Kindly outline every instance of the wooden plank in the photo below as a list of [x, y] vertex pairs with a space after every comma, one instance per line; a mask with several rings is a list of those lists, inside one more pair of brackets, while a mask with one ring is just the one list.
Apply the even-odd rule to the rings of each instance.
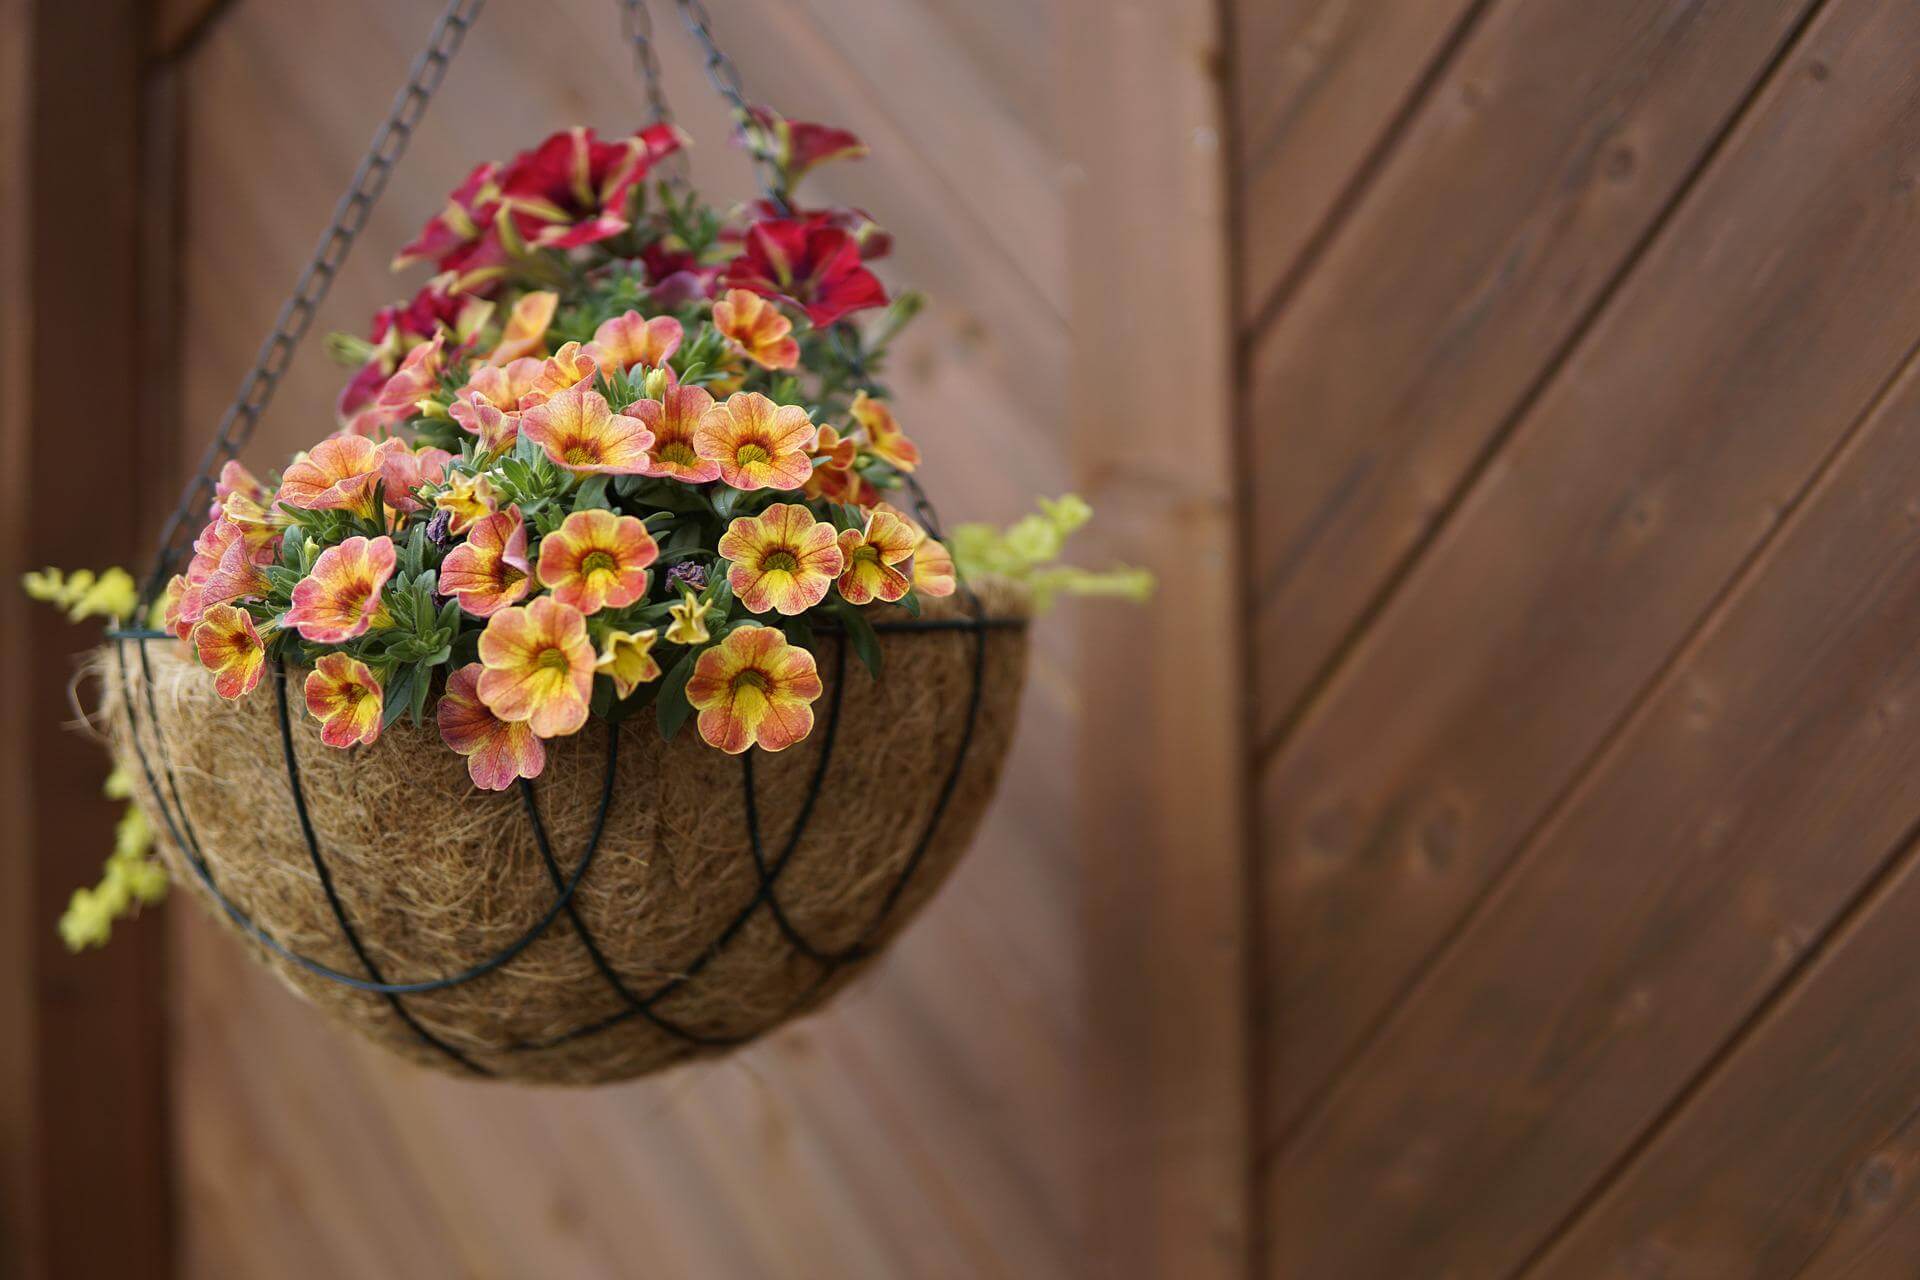
[[1235, 153], [1234, 172], [1243, 258], [1236, 272], [1240, 320], [1245, 326], [1270, 313], [1331, 226], [1373, 175], [1378, 164], [1400, 139], [1406, 111], [1423, 97], [1428, 77], [1437, 72], [1486, 0], [1241, 0], [1228, 6], [1233, 26]]
[[1905, 119], [1914, 85], [1875, 58], [1876, 40], [1908, 52], [1905, 21], [1851, 0], [1824, 12], [1702, 181], [1328, 688], [1259, 784], [1269, 932], [1289, 947], [1266, 971], [1273, 1143], [1300, 1117], [1491, 884], [1739, 565], [1796, 499], [1812, 470], [1920, 330], [1920, 298], [1898, 281], [1904, 264], [1920, 266], [1920, 228], [1904, 216], [1899, 170], [1915, 141]]
[[1914, 1102], [1920, 1095], [1920, 1063], [1912, 1033], [1920, 999], [1913, 921], [1920, 908], [1920, 877], [1910, 848], [1886, 887], [1868, 898], [1833, 946], [1778, 1005], [1612, 1189], [1527, 1275], [1542, 1280], [1584, 1280], [1596, 1276], [1656, 1276], [1664, 1280], [1830, 1280], [1908, 1276], [1920, 1241], [1920, 1136]]
[[1070, 0], [1060, 12], [1070, 40], [1062, 72], [1065, 137], [1077, 182], [1069, 205], [1071, 314], [1076, 341], [1069, 385], [1083, 490], [1102, 519], [1098, 551], [1157, 570], [1173, 605], [1115, 619], [1111, 613], [1088, 616], [1083, 652], [1083, 826], [1088, 853], [1085, 928], [1089, 1153], [1088, 1269], [1096, 1275], [1244, 1276], [1249, 1256], [1244, 916], [1247, 860], [1230, 340], [1230, 305], [1223, 197], [1216, 14], [1207, 0], [1154, 0], [1115, 7], [1096, 0]]
[[[1915, 1128], [1920, 1062], [1912, 1035], [1920, 994], [1913, 922], [1920, 909], [1920, 876], [1911, 844], [1790, 985], [1592, 1207], [1528, 1275], [1576, 1280], [1599, 1275], [1772, 1278], [1909, 1275], [1920, 1226], [1919, 1133]], [[1711, 672], [1737, 672], [1742, 686], [1763, 691], [1770, 669], [1780, 672], [1781, 686], [1760, 694], [1772, 715], [1761, 734], [1800, 753], [1831, 742], [1838, 770], [1853, 760], [1857, 771], [1809, 808], [1832, 817], [1785, 866], [1743, 854], [1727, 909], [1747, 916], [1749, 929], [1771, 916], [1785, 960], [1805, 950], [1825, 911], [1875, 856], [1872, 841], [1920, 815], [1909, 781], [1920, 734], [1909, 713], [1920, 690], [1920, 540], [1913, 497], [1920, 486], [1920, 378], [1912, 372], [1727, 619], [1696, 665]], [[1749, 788], [1769, 785], [1778, 773], [1748, 756]], [[1746, 633], [1740, 648], [1775, 650], [1757, 665], [1734, 645], [1734, 628]], [[1710, 732], [1727, 742], [1738, 724]]]
[[[97, 567], [122, 560], [147, 540], [145, 476], [135, 465], [143, 432], [166, 429], [139, 392], [145, 367], [140, 337], [140, 217], [145, 200], [167, 196], [142, 187], [140, 115], [146, 8], [136, 0], [101, 6], [35, 4], [9, 11], [6, 44], [22, 75], [6, 81], [24, 107], [9, 130], [8, 255], [6, 360], [16, 388], [7, 416], [8, 523], [0, 558], [8, 690], [3, 769], [18, 789], [7, 806], [5, 929], [18, 952], [7, 967], [7, 1082], [26, 1091], [4, 1110], [8, 1205], [0, 1218], [9, 1275], [167, 1275], [172, 1269], [159, 931], [151, 921], [119, 929], [109, 951], [76, 959], [65, 953], [54, 927], [72, 889], [93, 882], [111, 845], [116, 808], [99, 794], [107, 763], [99, 744], [71, 730], [67, 685], [76, 656], [94, 637], [42, 607], [24, 610], [14, 588], [21, 571], [46, 564]], [[128, 387], [111, 412], [89, 411], [85, 395], [99, 386], [104, 332]], [[111, 1229], [102, 1229], [102, 1205], [112, 1206]]]
[[[1508, 1275], [1543, 1242], [1809, 947], [1920, 817], [1909, 785], [1920, 741], [1902, 714], [1920, 692], [1912, 431], [1917, 399], [1911, 376], [1861, 443], [1842, 456], [1540, 833], [1517, 865], [1274, 1162], [1273, 1198], [1288, 1274], [1402, 1277], [1443, 1258], [1454, 1276]], [[1849, 419], [1873, 364], [1897, 366], [1920, 334], [1920, 302], [1877, 282], [1892, 264], [1920, 265], [1920, 226], [1908, 209], [1920, 144], [1908, 126], [1920, 102], [1920, 13], [1842, 2], [1810, 32], [1742, 137], [1603, 324], [1592, 347], [1437, 557], [1429, 583], [1455, 588], [1448, 607], [1504, 646], [1550, 615], [1561, 634], [1505, 653], [1505, 669], [1548, 662], [1563, 687], [1614, 686], [1613, 658], [1677, 630], [1713, 585], [1697, 582], [1687, 611], [1669, 593], [1708, 566], [1721, 574], [1786, 507], [1833, 425]], [[1565, 711], [1519, 705], [1482, 684], [1480, 707], [1505, 706], [1506, 769], [1525, 772], [1529, 717]], [[1374, 855], [1437, 888], [1414, 826]], [[1388, 950], [1420, 922], [1392, 903], [1365, 920], [1368, 939]], [[1500, 568], [1492, 588], [1463, 593], [1449, 564], [1456, 552]], [[1460, 644], [1423, 648], [1475, 668], [1498, 673], [1502, 662]], [[1475, 797], [1470, 826], [1503, 811]], [[1434, 607], [1423, 584], [1410, 590], [1407, 609]], [[1872, 346], [1857, 364], [1838, 348]]]
[[[26, 759], [38, 730], [29, 717], [28, 704], [33, 682], [27, 662], [0, 662], [0, 851], [0, 909], [0, 1242], [0, 1280], [21, 1280], [39, 1268], [43, 1256], [37, 1228], [40, 1206], [35, 1169], [37, 1163], [34, 957], [37, 952], [33, 860], [18, 853], [32, 846]], [[11, 387], [25, 385], [32, 359], [29, 280], [32, 246], [27, 176], [31, 151], [31, 10], [29, 0], [0, 0], [0, 291], [0, 373]], [[27, 453], [31, 419], [23, 398], [0, 397], [0, 549], [9, 576], [26, 543], [30, 482]], [[10, 655], [23, 652], [28, 642], [29, 603], [0, 584], [0, 648]]]
[[1263, 517], [1254, 566], [1260, 734], [1267, 751], [1447, 512], [1460, 485], [1507, 428], [1564, 345], [1582, 330], [1810, 5], [1810, 0], [1699, 4], [1691, 0], [1636, 0], [1618, 5], [1558, 0], [1546, 4], [1498, 4], [1481, 20], [1427, 100], [1400, 147], [1275, 322], [1254, 334], [1250, 357], [1255, 495]]

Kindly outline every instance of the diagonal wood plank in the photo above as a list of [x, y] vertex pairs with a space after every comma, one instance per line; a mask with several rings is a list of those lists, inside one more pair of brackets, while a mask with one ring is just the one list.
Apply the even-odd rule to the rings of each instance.
[[1226, 7], [1232, 22], [1236, 192], [1241, 224], [1238, 235], [1243, 255], [1236, 274], [1241, 323], [1252, 326], [1271, 313], [1342, 209], [1365, 185], [1380, 161], [1400, 139], [1405, 115], [1424, 96], [1428, 78], [1442, 67], [1487, 0], [1241, 0]]
[[1769, 530], [1920, 328], [1920, 302], [1889, 264], [1920, 265], [1920, 229], [1904, 212], [1903, 168], [1915, 144], [1905, 117], [1913, 87], [1876, 59], [1914, 34], [1875, 6], [1847, 2], [1827, 12], [1790, 57], [1733, 140], [1337, 677], [1260, 783], [1270, 928], [1295, 948], [1267, 971], [1275, 1139], [1296, 1120], [1487, 887], [1746, 556]]
[[[1910, 845], [1809, 966], [1592, 1208], [1528, 1274], [1570, 1280], [1605, 1274], [1752, 1278], [1907, 1274], [1915, 1232], [1920, 1199], [1919, 1056], [1912, 1035], [1920, 998], [1913, 920], [1920, 908], [1916, 850]], [[1771, 840], [1718, 873], [1731, 878], [1720, 912], [1747, 917], [1749, 975], [1723, 970], [1712, 980], [1730, 986], [1770, 972], [1805, 948], [1826, 908], [1874, 859], [1873, 839], [1920, 816], [1908, 779], [1920, 754], [1911, 710], [1920, 694], [1920, 541], [1920, 375], [1911, 373], [1694, 664], [1710, 672], [1740, 671], [1741, 693], [1768, 711], [1756, 739], [1833, 755], [1833, 794], [1801, 803], [1831, 818], [1790, 860], [1763, 859]], [[1764, 956], [1764, 930], [1776, 931], [1779, 958]], [[1733, 746], [1752, 779], [1763, 761]], [[1663, 981], [1650, 998], [1669, 1001], [1684, 994]], [[1734, 647], [1775, 651], [1758, 664]], [[1709, 731], [1730, 744], [1739, 723]], [[1837, 691], [1841, 705], [1814, 707]], [[1736, 819], [1747, 830], [1764, 814]]]
[[[1920, 690], [1911, 431], [1912, 381], [1836, 465], [1529, 848], [1274, 1165], [1277, 1232], [1296, 1275], [1405, 1276], [1438, 1257], [1458, 1276], [1505, 1276], [1538, 1246], [1828, 925], [1919, 817], [1907, 783], [1920, 759], [1920, 739], [1901, 714]], [[1485, 552], [1482, 532], [1553, 547], [1543, 558], [1581, 563], [1511, 575], [1467, 597], [1477, 631], [1513, 640], [1504, 594], [1524, 576], [1530, 615], [1565, 614], [1553, 646], [1510, 650], [1508, 663], [1551, 663], [1563, 685], [1589, 686], [1605, 671], [1589, 654], [1621, 647], [1613, 619], [1632, 612], [1646, 629], [1677, 579], [1743, 553], [1695, 534], [1657, 568], [1661, 591], [1601, 596], [1638, 576], [1627, 567], [1648, 552], [1644, 523], [1631, 515], [1657, 478], [1655, 514], [1719, 536], [1771, 526], [1815, 447], [1807, 424], [1849, 419], [1866, 362], [1838, 384], [1792, 377], [1762, 389], [1758, 374], [1802, 359], [1837, 368], [1810, 343], [1875, 341], [1871, 362], [1897, 366], [1920, 332], [1920, 301], [1868, 287], [1889, 262], [1920, 263], [1920, 224], [1910, 204], [1920, 147], [1908, 125], [1920, 103], [1920, 14], [1844, 2], [1810, 33], [1744, 137], [1648, 261], [1645, 287], [1625, 299], [1482, 495], [1435, 563], [1436, 579], [1454, 552]], [[1689, 332], [1711, 332], [1720, 384], [1668, 400], [1649, 372], [1697, 368], [1661, 330], [1711, 297], [1708, 308], [1743, 307], [1744, 322], [1694, 315]], [[1827, 294], [1786, 265], [1818, 244], [1828, 276], [1851, 279], [1845, 293]], [[1384, 911], [1368, 919], [1369, 937], [1391, 949], [1406, 922]], [[1822, 299], [1843, 297], [1864, 321], [1844, 335]], [[1774, 454], [1772, 485], [1733, 475]], [[1483, 688], [1484, 705], [1510, 705], [1509, 734], [1525, 725], [1521, 707]], [[1383, 857], [1423, 857], [1399, 836]], [[1679, 262], [1701, 263], [1711, 278], [1689, 281]], [[1778, 454], [1787, 423], [1800, 443]]]
[[1457, 491], [1568, 342], [1582, 330], [1810, 5], [1809, 0], [1700, 4], [1687, 0], [1647, 0], [1605, 5], [1559, 0], [1553, 3], [1496, 5], [1480, 22], [1427, 99], [1401, 146], [1276, 321], [1253, 336], [1248, 413], [1254, 428], [1254, 491], [1262, 514], [1254, 564], [1260, 731], [1268, 750], [1449, 509]]

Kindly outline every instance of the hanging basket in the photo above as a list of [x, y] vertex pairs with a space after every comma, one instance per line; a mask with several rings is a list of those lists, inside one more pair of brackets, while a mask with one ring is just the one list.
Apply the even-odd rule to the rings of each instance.
[[[731, 234], [676, 175], [644, 182], [679, 153], [641, 0], [622, 0], [654, 120], [627, 139], [575, 128], [471, 176], [401, 257], [433, 259], [440, 274], [338, 347], [362, 363], [338, 404], [342, 427], [264, 485], [237, 460], [482, 0], [451, 0], [168, 524], [137, 615], [159, 625], [115, 630], [97, 661], [114, 748], [173, 870], [293, 988], [329, 1016], [406, 1057], [458, 1073], [568, 1085], [626, 1079], [749, 1041], [832, 996], [925, 904], [968, 844], [1003, 764], [1026, 671], [1028, 591], [1008, 581], [971, 581], [949, 551], [878, 372], [887, 340], [914, 313], [861, 264], [886, 245], [857, 210], [796, 208], [791, 183], [821, 160], [864, 151], [852, 135], [748, 105], [695, 0], [678, 0], [766, 183]], [[846, 317], [888, 306], [874, 342]]]
[[1026, 666], [1025, 602], [1018, 589], [988, 582], [975, 598], [938, 601], [920, 621], [882, 625], [883, 676], [871, 678], [842, 638], [822, 637], [820, 726], [803, 745], [777, 755], [724, 756], [687, 733], [664, 743], [644, 719], [558, 741], [540, 780], [500, 794], [479, 793], [435, 733], [398, 723], [374, 745], [348, 753], [325, 748], [279, 672], [257, 698], [225, 703], [174, 641], [132, 634], [113, 640], [98, 658], [113, 740], [176, 872], [294, 989], [334, 1020], [413, 1060], [454, 1072], [538, 1083], [587, 1084], [626, 1079], [747, 1042], [819, 1004], [843, 986], [931, 896], [970, 841], [1004, 761]]

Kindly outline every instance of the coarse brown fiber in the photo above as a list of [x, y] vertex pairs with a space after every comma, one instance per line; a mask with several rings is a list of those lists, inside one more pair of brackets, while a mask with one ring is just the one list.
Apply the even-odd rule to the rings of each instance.
[[[712, 945], [754, 900], [761, 884], [748, 832], [742, 760], [704, 745], [690, 723], [671, 744], [661, 742], [649, 711], [622, 727], [611, 805], [596, 855], [573, 900], [586, 929], [628, 991], [643, 998], [674, 982], [655, 1014], [709, 1040], [752, 1037], [820, 1004], [871, 958], [828, 967], [795, 944], [764, 904], [716, 951]], [[1006, 757], [1026, 668], [1025, 629], [987, 630], [982, 698], [957, 783], [924, 857], [889, 911], [886, 900], [922, 835], [962, 743], [979, 639], [968, 631], [884, 632], [880, 680], [848, 653], [835, 743], [813, 813], [773, 889], [787, 924], [816, 955], [886, 942], [936, 890], [971, 840]], [[343, 752], [323, 746], [291, 673], [294, 753], [315, 834], [349, 920], [388, 983], [438, 978], [486, 961], [536, 925], [557, 896], [519, 792], [481, 793], [434, 729], [396, 721], [373, 746]], [[103, 650], [102, 684], [113, 740], [180, 883], [208, 896], [172, 841], [133, 741], [135, 732], [166, 798], [176, 793], [217, 886], [259, 926], [292, 951], [354, 976], [365, 974], [330, 908], [297, 815], [282, 750], [278, 694], [271, 669], [250, 698], [226, 703], [178, 644], [151, 640]], [[632, 1013], [563, 914], [513, 961], [466, 984], [401, 998], [421, 1026], [501, 1079], [580, 1085], [627, 1079], [709, 1052]], [[596, 720], [575, 737], [553, 741], [535, 793], [554, 859], [569, 878], [588, 846], [605, 781], [608, 725]], [[784, 853], [823, 748], [842, 638], [822, 633], [814, 646], [825, 688], [810, 738], [780, 754], [752, 753], [762, 847], [769, 863]], [[383, 995], [352, 989], [249, 944], [286, 982], [333, 1019], [426, 1066], [465, 1071], [406, 1026]], [[1025, 616], [1020, 589], [991, 581], [978, 587], [985, 617]], [[968, 616], [959, 597], [928, 603], [927, 618]], [[625, 1012], [605, 1030], [565, 1038]]]

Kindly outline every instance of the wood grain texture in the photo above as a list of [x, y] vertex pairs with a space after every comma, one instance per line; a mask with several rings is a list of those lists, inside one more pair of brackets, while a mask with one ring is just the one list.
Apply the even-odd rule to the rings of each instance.
[[[1920, 1073], [1912, 1032], [1920, 1000], [1913, 923], [1920, 900], [1915, 850], [1908, 846], [1884, 882], [1852, 908], [1844, 925], [1632, 1164], [1529, 1275], [1577, 1280], [1612, 1275], [1775, 1278], [1907, 1275], [1912, 1269], [1920, 1135], [1914, 1128]], [[1748, 775], [1768, 767], [1767, 751], [1738, 747], [1742, 721], [1754, 725], [1752, 740], [1830, 756], [1795, 805], [1820, 821], [1817, 832], [1797, 816], [1785, 834], [1806, 830], [1802, 848], [1778, 859], [1774, 840], [1742, 849], [1738, 866], [1722, 869], [1723, 903], [1702, 916], [1665, 915], [1662, 930], [1697, 934], [1687, 947], [1711, 948], [1709, 932], [1730, 927], [1741, 935], [1747, 975], [1716, 964], [1715, 984], [1749, 985], [1804, 952], [1833, 904], [1881, 856], [1877, 842], [1920, 815], [1909, 781], [1917, 757], [1910, 711], [1920, 690], [1920, 529], [1920, 377], [1910, 371], [1884, 411], [1876, 417], [1675, 685], [1681, 698], [1718, 698], [1717, 683], [1736, 671], [1742, 698], [1760, 710], [1687, 726], [1701, 750], [1717, 740]], [[1730, 850], [1770, 812], [1754, 810], [1722, 827]], [[1646, 989], [1648, 1002], [1678, 1003], [1688, 995], [1670, 980]], [[1691, 892], [1705, 891], [1716, 872], [1695, 865]]]
[[[1424, 676], [1421, 692], [1390, 705], [1418, 724], [1430, 698], [1472, 697], [1476, 716], [1454, 715], [1450, 750], [1422, 756], [1392, 800], [1350, 824], [1350, 846], [1326, 835], [1293, 849], [1287, 881], [1297, 912], [1365, 923], [1369, 952], [1317, 944], [1301, 956], [1345, 955], [1342, 988], [1379, 991], [1382, 1008], [1461, 909], [1459, 869], [1480, 885], [1577, 770], [1576, 739], [1592, 744], [1769, 530], [1920, 334], [1920, 299], [1884, 280], [1920, 262], [1920, 224], [1911, 206], [1920, 15], [1843, 1], [1825, 12], [1534, 415], [1386, 614], [1320, 715], [1381, 726], [1379, 675]], [[1912, 603], [1896, 568], [1880, 574], [1855, 545], [1836, 550], [1813, 513], [1685, 656], [1532, 841], [1518, 871], [1499, 886], [1276, 1161], [1271, 1179], [1280, 1240], [1297, 1275], [1403, 1276], [1441, 1257], [1453, 1276], [1504, 1275], [1527, 1256], [1719, 1045], [1899, 839], [1911, 815], [1899, 796], [1917, 744], [1894, 724], [1909, 650]], [[1268, 793], [1298, 837], [1313, 787], [1303, 770]], [[1865, 475], [1824, 490], [1818, 512], [1858, 503]], [[1911, 518], [1905, 501], [1878, 508], [1880, 540]], [[1564, 749], [1570, 757], [1554, 779], [1538, 772]]]
[[[39, 1243], [33, 1232], [40, 1208], [36, 1176], [35, 1087], [33, 958], [36, 952], [32, 859], [16, 855], [0, 857], [0, 1012], [0, 1279], [21, 1280], [37, 1262]], [[28, 194], [31, 20], [30, 0], [0, 0], [0, 275], [0, 369], [15, 386], [31, 366], [29, 273], [32, 251]], [[0, 848], [26, 850], [34, 830], [28, 802], [31, 793], [24, 760], [37, 729], [28, 718], [32, 675], [22, 661], [0, 662]], [[30, 479], [26, 458], [30, 419], [27, 405], [15, 397], [0, 398], [0, 543], [11, 569], [16, 547], [24, 551]], [[11, 654], [27, 643], [30, 606], [18, 594], [0, 591], [0, 644]]]
[[[1080, 681], [1071, 612], [1041, 632], [1021, 732], [1000, 799], [966, 864], [871, 979], [825, 1014], [721, 1065], [595, 1094], [510, 1092], [427, 1077], [339, 1040], [197, 920], [180, 946], [185, 1271], [196, 1276], [416, 1275], [1031, 1276], [1072, 1274], [1080, 1256], [1081, 863], [1074, 794]], [[871, 141], [874, 158], [824, 174], [823, 195], [867, 207], [897, 236], [883, 274], [934, 298], [891, 368], [902, 417], [927, 451], [932, 492], [948, 519], [1009, 519], [1069, 484], [1065, 237], [1054, 124], [1009, 107], [1005, 85], [1052, 66], [1050, 5], [1032, 5], [1013, 67], [986, 58], [1012, 38], [962, 6], [835, 0], [762, 0], [714, 8], [719, 31], [754, 95], [795, 116], [845, 123]], [[356, 0], [302, 10], [243, 5], [190, 62], [186, 400], [190, 422], [211, 427], [439, 5]], [[575, 0], [550, 6], [492, 6], [469, 39], [317, 327], [360, 328], [374, 307], [418, 282], [389, 276], [383, 264], [478, 157], [509, 151], [577, 120], [612, 130], [639, 124], [640, 99], [610, 5]], [[722, 199], [748, 195], [748, 173], [677, 23], [655, 6], [676, 114], [696, 137], [695, 177]], [[314, 342], [297, 359], [248, 459], [266, 468], [327, 430], [340, 376]]]
[[1428, 77], [1444, 66], [1455, 39], [1468, 28], [1485, 0], [1237, 0], [1229, 5], [1234, 43], [1234, 176], [1242, 209], [1237, 274], [1238, 315], [1249, 327], [1272, 311], [1293, 278], [1400, 137], [1400, 117], [1422, 101]]
[[[6, 310], [0, 341], [13, 391], [2, 420], [7, 513], [0, 528], [0, 646], [7, 667], [0, 769], [8, 777], [0, 916], [8, 951], [0, 1018], [6, 1104], [0, 1108], [6, 1202], [0, 1210], [0, 1273], [13, 1276], [169, 1274], [171, 1231], [159, 931], [152, 919], [119, 928], [112, 952], [76, 958], [65, 953], [55, 926], [72, 890], [95, 882], [111, 844], [117, 807], [100, 796], [108, 762], [99, 744], [74, 728], [67, 686], [79, 653], [96, 641], [98, 626], [73, 627], [52, 610], [23, 603], [15, 588], [22, 571], [46, 565], [99, 568], [123, 559], [151, 517], [133, 465], [88, 465], [138, 455], [143, 436], [165, 437], [167, 417], [130, 391], [112, 412], [93, 410], [75, 390], [98, 386], [105, 346], [125, 387], [138, 388], [144, 364], [140, 325], [144, 5], [126, 1], [85, 7], [34, 4], [6, 10], [7, 178], [4, 221]], [[111, 1229], [103, 1229], [101, 1205], [112, 1206]]]
[[[1068, 146], [1077, 179], [1069, 209], [1073, 350], [1070, 387], [1082, 490], [1101, 517], [1097, 553], [1156, 570], [1173, 605], [1091, 623], [1084, 644], [1082, 812], [1087, 844], [1088, 1182], [1088, 1273], [1105, 1276], [1242, 1277], [1253, 1245], [1247, 1198], [1250, 1101], [1247, 1092], [1245, 742], [1239, 693], [1242, 672], [1228, 270], [1216, 15], [1206, 0], [1157, 0], [1120, 6], [1077, 0], [1063, 7], [1063, 25], [1076, 32], [1063, 68]], [[1174, 342], [1178, 359], [1147, 357]]]
[[[1399, 147], [1275, 321], [1252, 335], [1250, 414], [1261, 531], [1254, 554], [1261, 740], [1269, 750], [1455, 500], [1456, 492], [1611, 288], [1749, 93], [1810, 1], [1650, 0], [1603, 5], [1561, 0], [1545, 4], [1497, 4], [1482, 18], [1422, 104]], [[1260, 237], [1258, 188], [1267, 169], [1244, 170], [1250, 239]]]
[[1869, 400], [1920, 326], [1920, 303], [1888, 264], [1920, 262], [1920, 237], [1901, 185], [1913, 140], [1905, 118], [1912, 86], [1872, 60], [1874, 42], [1905, 37], [1884, 15], [1843, 4], [1817, 24], [1461, 508], [1262, 778], [1260, 803], [1273, 935], [1291, 940], [1267, 990], [1276, 1139], [1379, 1020], [1502, 869], [1747, 555], [1794, 502], [1812, 470]]

